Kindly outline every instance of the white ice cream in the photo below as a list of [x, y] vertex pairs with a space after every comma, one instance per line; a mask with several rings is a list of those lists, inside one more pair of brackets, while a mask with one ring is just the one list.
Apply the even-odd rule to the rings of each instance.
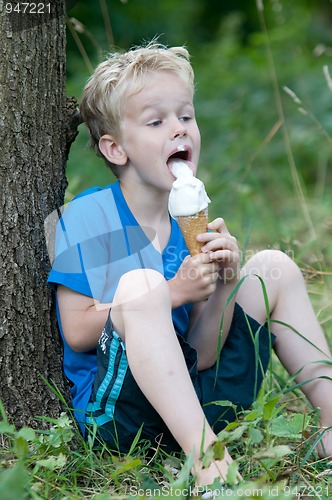
[[173, 183], [169, 198], [169, 211], [172, 217], [187, 216], [193, 215], [205, 209], [211, 201], [207, 195], [203, 182], [193, 176], [192, 170], [183, 162], [174, 162], [171, 168], [172, 172], [176, 179]]

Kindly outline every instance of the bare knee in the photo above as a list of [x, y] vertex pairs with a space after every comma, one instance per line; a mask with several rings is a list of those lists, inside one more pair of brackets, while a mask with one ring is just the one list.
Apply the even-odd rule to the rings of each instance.
[[169, 295], [168, 286], [162, 274], [152, 269], [139, 269], [137, 270], [129, 271], [121, 277], [115, 295], [113, 303], [114, 306], [125, 305], [123, 304], [135, 302], [142, 307], [151, 306], [153, 302], [159, 302], [160, 299], [167, 300]]
[[121, 277], [114, 298], [111, 311], [111, 317], [115, 329], [124, 340], [125, 324], [129, 319], [132, 323], [140, 315], [156, 316], [157, 311], [167, 310], [171, 311], [171, 298], [168, 285], [163, 275], [152, 269], [139, 269], [130, 271]]
[[[264, 322], [266, 318], [266, 313], [271, 314], [275, 309], [278, 303], [289, 299], [289, 294], [295, 293], [299, 288], [302, 289], [304, 281], [300, 270], [294, 261], [286, 254], [278, 250], [262, 250], [251, 257], [241, 270], [241, 274], [245, 279], [238, 293], [238, 301], [243, 308], [247, 312], [260, 322]], [[266, 298], [268, 299], [269, 311], [266, 310]]]
[[251, 277], [260, 277], [264, 282], [269, 280], [282, 282], [284, 284], [288, 281], [298, 278], [302, 280], [302, 274], [299, 268], [293, 260], [285, 253], [279, 250], [272, 250], [268, 249], [257, 252], [254, 256], [249, 259], [242, 269], [242, 274]]

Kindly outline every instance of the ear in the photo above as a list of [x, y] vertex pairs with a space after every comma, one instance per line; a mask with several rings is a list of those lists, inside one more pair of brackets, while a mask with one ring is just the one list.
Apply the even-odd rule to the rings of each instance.
[[99, 140], [99, 148], [102, 153], [107, 159], [107, 160], [116, 165], [126, 165], [128, 157], [122, 147], [112, 136], [108, 135], [103, 135]]

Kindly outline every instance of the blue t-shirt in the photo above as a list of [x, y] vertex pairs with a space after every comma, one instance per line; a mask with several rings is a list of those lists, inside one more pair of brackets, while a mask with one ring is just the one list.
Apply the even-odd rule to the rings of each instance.
[[[95, 299], [102, 303], [111, 303], [122, 275], [131, 270], [143, 268], [155, 269], [164, 275], [166, 280], [173, 278], [184, 259], [189, 253], [177, 223], [171, 217], [171, 234], [167, 245], [161, 254], [152, 243], [156, 236], [152, 228], [141, 227], [130, 210], [122, 193], [119, 181], [104, 188], [92, 188], [73, 199], [63, 213], [57, 225], [56, 233], [53, 265], [47, 282], [55, 289], [58, 283], [77, 292]], [[71, 390], [73, 407], [75, 411], [75, 415], [83, 431], [85, 419], [85, 411], [90, 397], [97, 366], [96, 349], [86, 352], [76, 352], [71, 349], [63, 335], [58, 308], [57, 314], [60, 331], [63, 339], [64, 349], [63, 361], [65, 374], [72, 384]], [[185, 335], [188, 327], [191, 304], [187, 304], [172, 310], [173, 323], [178, 335]]]

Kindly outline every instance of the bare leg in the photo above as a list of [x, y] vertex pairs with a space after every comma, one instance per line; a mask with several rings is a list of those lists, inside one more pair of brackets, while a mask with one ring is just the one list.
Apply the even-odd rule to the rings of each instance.
[[209, 468], [202, 470], [199, 459], [202, 442], [204, 435], [203, 451], [216, 440], [216, 436], [207, 421], [192, 384], [183, 355], [174, 331], [171, 314], [171, 300], [167, 283], [161, 275], [155, 271], [147, 269], [129, 272], [121, 278], [113, 304], [111, 315], [115, 329], [125, 342], [129, 366], [138, 385], [152, 405], [160, 415], [183, 450], [188, 456], [194, 449], [195, 471], [199, 485], [212, 483], [216, 476], [225, 481], [228, 466], [232, 461], [229, 455], [223, 460], [213, 463]]
[[[245, 311], [261, 323], [265, 322], [266, 314], [261, 283], [253, 274], [257, 274], [262, 277], [267, 290], [271, 319], [283, 322], [291, 326], [306, 339], [302, 338], [290, 328], [276, 323], [271, 323], [271, 329], [277, 337], [275, 344], [275, 351], [284, 366], [291, 375], [303, 368], [296, 378], [297, 382], [302, 382], [313, 379], [315, 380], [303, 386], [302, 390], [312, 405], [321, 409], [320, 416], [322, 428], [332, 426], [332, 367], [323, 362], [315, 363], [317, 361], [326, 360], [331, 361], [331, 354], [324, 335], [314, 312], [308, 296], [305, 283], [300, 270], [290, 258], [281, 252], [271, 250], [258, 253], [246, 264], [242, 272], [249, 275], [240, 290], [238, 296], [238, 301]], [[323, 439], [326, 455], [332, 455], [332, 433], [326, 433]], [[319, 454], [323, 455], [321, 445], [318, 449]], [[318, 379], [324, 376], [330, 379]]]

